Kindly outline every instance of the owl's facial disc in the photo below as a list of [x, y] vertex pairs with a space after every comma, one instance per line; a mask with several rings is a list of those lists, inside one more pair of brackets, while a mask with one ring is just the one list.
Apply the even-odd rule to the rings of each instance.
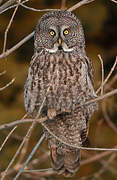
[[56, 53], [58, 51], [68, 52], [72, 52], [73, 50], [73, 48], [69, 48], [65, 42], [64, 43], [60, 37], [59, 37], [58, 41], [54, 44], [53, 48], [49, 49], [46, 48], [47, 51], [51, 53]]

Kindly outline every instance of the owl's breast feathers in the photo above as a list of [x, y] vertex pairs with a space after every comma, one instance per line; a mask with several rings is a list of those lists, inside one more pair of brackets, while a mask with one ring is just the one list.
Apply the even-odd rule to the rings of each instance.
[[45, 99], [44, 106], [48, 108], [49, 109], [54, 109], [58, 112], [62, 111], [69, 111], [73, 110], [81, 103], [85, 103], [85, 101], [92, 98], [96, 96], [92, 84], [92, 82], [89, 75], [88, 74], [88, 66], [85, 60], [86, 59], [77, 58], [70, 53], [62, 53], [60, 54], [51, 54], [47, 56], [40, 56], [38, 55], [37, 57], [33, 56], [31, 64], [28, 75], [27, 81], [25, 87], [25, 104], [26, 108], [30, 115], [31, 114], [36, 113], [41, 105], [44, 99]]
[[[93, 98], [96, 96], [89, 73], [89, 66], [86, 60], [81, 58], [77, 58], [70, 53], [63, 54], [59, 54], [59, 57], [57, 54], [45, 56], [33, 56], [29, 70], [28, 77], [25, 86], [24, 97], [26, 110], [29, 115], [36, 116], [43, 102], [43, 108], [41, 114], [45, 113], [49, 117], [44, 123], [49, 130], [49, 132], [44, 129], [48, 142], [51, 154], [51, 161], [53, 169], [60, 173], [64, 174], [66, 176], [71, 176], [76, 172], [79, 167], [80, 161], [80, 151], [77, 147], [81, 146], [86, 140], [88, 132], [88, 121], [90, 117], [96, 108], [96, 103], [91, 104], [78, 109], [77, 106], [84, 103], [89, 99]], [[53, 119], [49, 118], [54, 115]], [[56, 140], [55, 136], [58, 138]], [[50, 132], [52, 132], [53, 136]]]

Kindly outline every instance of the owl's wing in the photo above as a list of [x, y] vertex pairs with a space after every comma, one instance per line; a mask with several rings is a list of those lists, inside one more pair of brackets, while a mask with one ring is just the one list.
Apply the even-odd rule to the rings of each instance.
[[88, 57], [85, 57], [88, 67], [88, 73], [92, 83], [93, 86], [94, 84], [94, 70], [93, 65], [91, 61]]

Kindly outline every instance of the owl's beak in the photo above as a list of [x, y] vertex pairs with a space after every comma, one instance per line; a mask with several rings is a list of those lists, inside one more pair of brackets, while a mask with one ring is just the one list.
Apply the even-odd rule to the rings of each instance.
[[62, 41], [60, 37], [58, 40], [59, 47], [60, 46], [62, 45]]

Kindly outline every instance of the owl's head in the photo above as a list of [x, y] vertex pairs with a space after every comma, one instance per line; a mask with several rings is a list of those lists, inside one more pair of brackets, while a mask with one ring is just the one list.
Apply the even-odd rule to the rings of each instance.
[[76, 47], [82, 49], [84, 48], [85, 44], [84, 35], [83, 31], [82, 26], [79, 20], [73, 13], [66, 11], [59, 10], [57, 11], [49, 12], [41, 17], [36, 27], [35, 36], [35, 48], [37, 49], [41, 47], [43, 49], [50, 52], [51, 53], [56, 53], [57, 51], [72, 52]]

